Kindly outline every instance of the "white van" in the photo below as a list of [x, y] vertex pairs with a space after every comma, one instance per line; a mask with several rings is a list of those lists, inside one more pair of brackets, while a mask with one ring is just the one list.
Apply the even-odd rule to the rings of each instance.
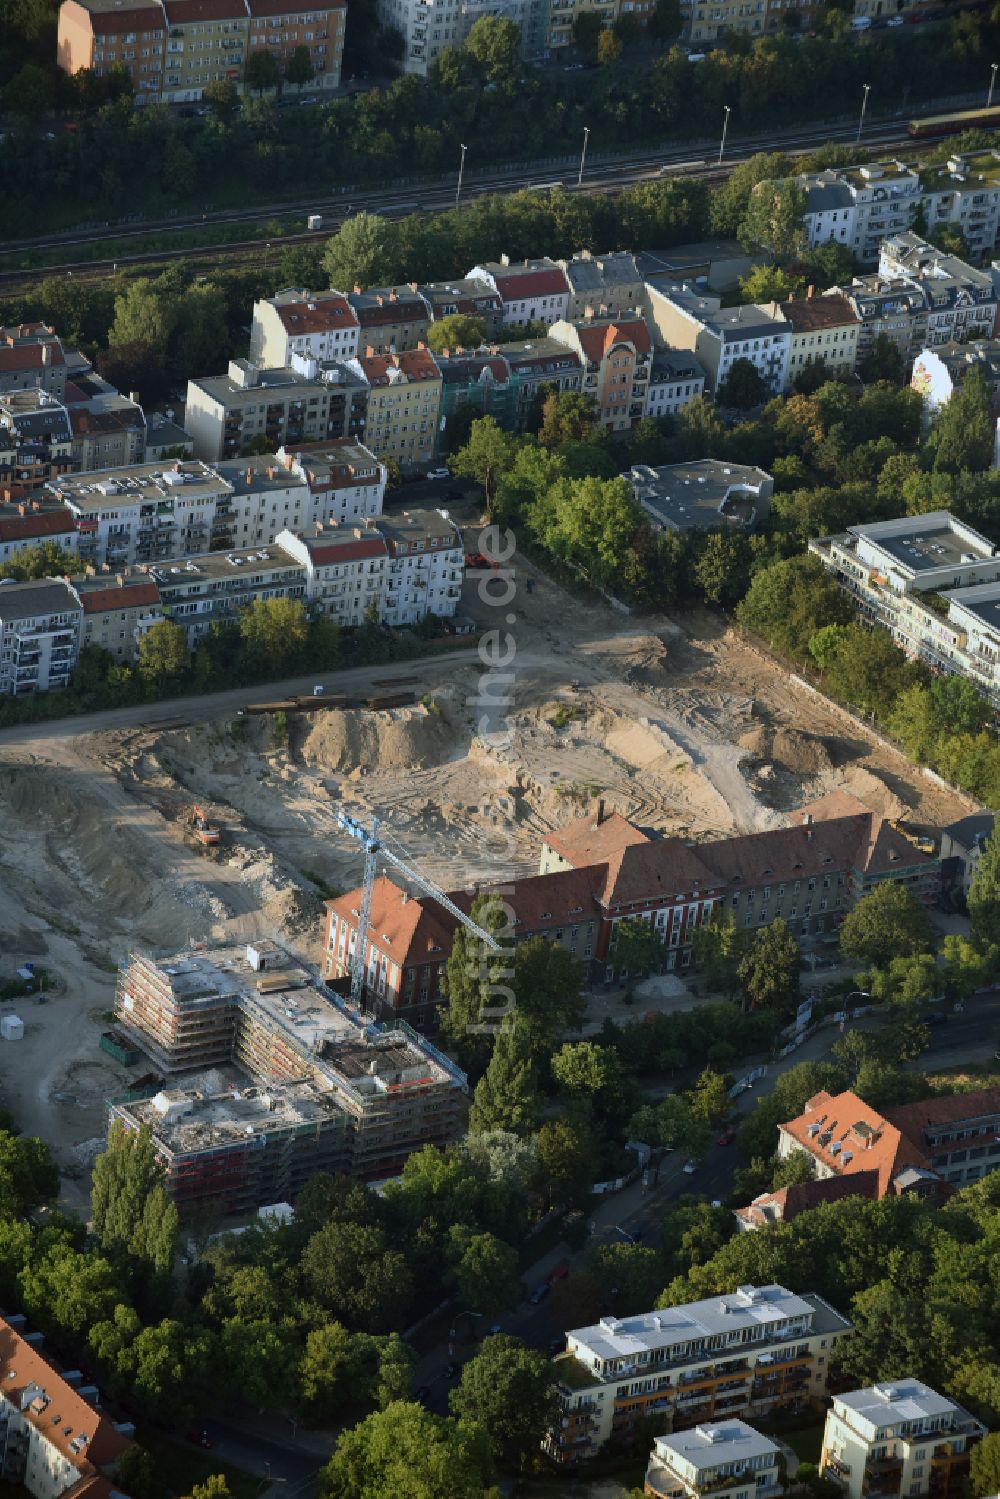
[[871, 28], [872, 23], [870, 17], [864, 16], [854, 17], [851, 23], [851, 29], [858, 32], [865, 31]]

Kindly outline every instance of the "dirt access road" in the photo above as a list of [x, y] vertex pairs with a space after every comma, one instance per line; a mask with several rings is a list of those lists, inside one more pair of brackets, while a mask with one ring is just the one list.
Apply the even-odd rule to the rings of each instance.
[[[31, 957], [55, 976], [48, 1004], [17, 1005], [26, 1025], [24, 1041], [0, 1045], [0, 1090], [25, 1131], [48, 1138], [80, 1194], [104, 1128], [104, 1100], [129, 1078], [96, 1045], [113, 1001], [116, 968], [132, 947], [164, 953], [203, 938], [243, 942], [270, 935], [314, 959], [319, 955], [323, 890], [350, 888], [360, 875], [361, 853], [334, 818], [340, 808], [364, 819], [376, 812], [392, 845], [447, 889], [535, 869], [543, 834], [584, 811], [596, 796], [647, 826], [696, 841], [780, 824], [787, 808], [841, 786], [882, 811], [934, 826], [963, 814], [964, 805], [790, 682], [786, 672], [750, 649], [711, 614], [633, 621], [596, 602], [577, 600], [516, 558], [517, 597], [498, 608], [482, 600], [478, 578], [468, 578], [462, 608], [486, 627], [510, 628], [514, 643], [506, 743], [485, 742], [478, 736], [480, 667], [475, 649], [461, 648], [419, 661], [333, 675], [0, 732], [0, 975]], [[414, 677], [425, 704], [383, 712], [324, 712], [289, 721], [288, 737], [276, 735], [273, 720], [234, 716], [246, 702], [309, 689], [315, 680], [352, 690], [395, 675]], [[185, 839], [182, 819], [196, 801], [225, 829], [222, 849], [212, 858]], [[181, 729], [156, 726], [179, 717], [188, 721]]]

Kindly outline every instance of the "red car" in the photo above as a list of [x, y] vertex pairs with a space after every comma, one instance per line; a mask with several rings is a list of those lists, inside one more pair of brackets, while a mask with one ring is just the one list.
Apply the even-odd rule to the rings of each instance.
[[717, 1144], [721, 1146], [728, 1146], [734, 1143], [737, 1137], [736, 1129], [731, 1126], [727, 1126], [717, 1139]]

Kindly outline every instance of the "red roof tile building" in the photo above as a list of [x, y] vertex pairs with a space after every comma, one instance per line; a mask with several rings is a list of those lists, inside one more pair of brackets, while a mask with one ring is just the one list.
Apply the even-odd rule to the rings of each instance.
[[593, 402], [596, 424], [613, 431], [626, 431], [644, 415], [652, 362], [653, 347], [648, 328], [640, 316], [621, 319], [598, 319], [573, 323], [559, 320], [550, 330], [550, 336], [578, 353], [584, 361], [583, 392]]
[[565, 316], [571, 290], [565, 273], [558, 264], [546, 257], [512, 264], [507, 256], [502, 256], [500, 262], [485, 262], [469, 271], [467, 279], [480, 281], [499, 295], [503, 309], [503, 323], [509, 326], [524, 326], [534, 322], [543, 322], [550, 325]]
[[35, 511], [22, 506], [20, 515], [0, 517], [0, 564], [11, 560], [18, 552], [50, 542], [68, 551], [76, 551], [78, 534], [74, 520], [68, 511]]
[[359, 324], [357, 314], [344, 294], [335, 291], [311, 292], [306, 289], [289, 288], [254, 303], [251, 330], [250, 358], [256, 364], [271, 367], [289, 367], [295, 354], [315, 361], [352, 359], [358, 352]]
[[[616, 923], [629, 918], [650, 922], [663, 943], [666, 969], [686, 969], [692, 960], [694, 934], [716, 908], [730, 912], [738, 925], [757, 930], [782, 915], [800, 941], [833, 933], [848, 910], [881, 881], [901, 883], [924, 901], [935, 899], [940, 866], [877, 816], [851, 799], [844, 814], [818, 817], [803, 808], [787, 827], [690, 846], [678, 839], [650, 837], [617, 815], [605, 818], [603, 807], [545, 839], [539, 875], [511, 881], [502, 896], [516, 914], [514, 941], [539, 934], [563, 944], [586, 964], [592, 977], [609, 981], [617, 977], [609, 953]], [[403, 1012], [415, 1025], [432, 1025], [438, 991], [432, 983], [408, 977], [412, 968], [421, 975], [428, 959], [411, 953], [401, 934], [391, 935], [390, 949], [380, 950], [373, 923], [370, 945], [386, 959], [385, 982], [369, 994], [378, 1014]], [[362, 894], [356, 889], [328, 906], [325, 945], [328, 975], [345, 974]], [[393, 885], [398, 907], [423, 904]], [[475, 892], [453, 892], [450, 899], [468, 910]], [[440, 943], [439, 967], [448, 959], [451, 932]], [[449, 919], [438, 911], [438, 923]]]

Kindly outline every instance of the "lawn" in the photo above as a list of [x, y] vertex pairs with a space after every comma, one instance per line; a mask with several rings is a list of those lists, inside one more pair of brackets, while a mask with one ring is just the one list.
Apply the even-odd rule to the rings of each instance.
[[202, 1483], [214, 1473], [225, 1477], [232, 1499], [255, 1499], [266, 1485], [261, 1478], [224, 1462], [211, 1453], [182, 1442], [176, 1443], [147, 1429], [136, 1434], [142, 1445], [158, 1458], [160, 1475], [174, 1494], [181, 1496], [189, 1496], [194, 1486]]
[[824, 1423], [824, 1416], [811, 1411], [794, 1415], [783, 1413], [768, 1417], [754, 1419], [753, 1424], [762, 1432], [786, 1443], [791, 1447], [801, 1461], [818, 1465], [821, 1452]]

